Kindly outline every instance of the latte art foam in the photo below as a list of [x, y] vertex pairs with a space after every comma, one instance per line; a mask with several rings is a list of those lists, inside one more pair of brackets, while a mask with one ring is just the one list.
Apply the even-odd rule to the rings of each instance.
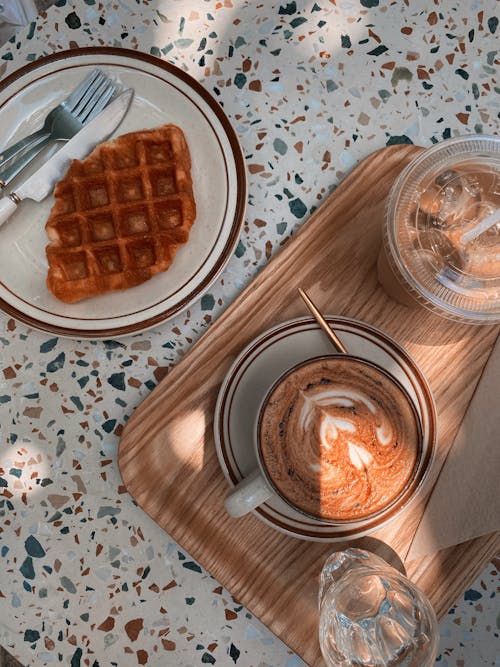
[[279, 492], [294, 505], [309, 514], [326, 519], [348, 520], [359, 519], [380, 510], [392, 502], [403, 490], [412, 476], [419, 454], [419, 429], [416, 417], [406, 395], [397, 384], [375, 367], [347, 356], [320, 360], [298, 368], [286, 377], [272, 393], [262, 414], [260, 426], [260, 446], [264, 467]]

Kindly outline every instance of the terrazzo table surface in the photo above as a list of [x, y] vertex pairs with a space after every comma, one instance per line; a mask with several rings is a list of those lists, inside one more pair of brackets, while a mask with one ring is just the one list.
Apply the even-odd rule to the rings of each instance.
[[[303, 664], [136, 506], [121, 483], [116, 461], [119, 436], [127, 419], [165, 373], [180, 358], [352, 167], [373, 151], [391, 143], [410, 142], [425, 146], [455, 134], [499, 132], [498, 3], [494, 0], [452, 2], [363, 0], [258, 2], [222, 0], [82, 0], [74, 5], [62, 0], [0, 50], [0, 77], [45, 54], [78, 46], [109, 45], [140, 49], [172, 62], [201, 82], [221, 102], [241, 141], [248, 166], [249, 194], [246, 220], [238, 247], [218, 282], [185, 313], [147, 333], [116, 341], [84, 342], [50, 337], [0, 315], [1, 370], [0, 531], [0, 643], [27, 665], [180, 665], [297, 666]], [[440, 666], [475, 667], [500, 664], [498, 563], [492, 563], [441, 623]]]

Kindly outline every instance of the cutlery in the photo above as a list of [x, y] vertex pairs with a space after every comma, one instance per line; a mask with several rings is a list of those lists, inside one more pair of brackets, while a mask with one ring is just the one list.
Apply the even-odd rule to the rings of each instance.
[[133, 94], [133, 90], [129, 89], [122, 93], [81, 130], [62, 148], [18, 188], [0, 200], [0, 226], [8, 219], [23, 199], [29, 198], [38, 202], [43, 200], [53, 189], [57, 181], [63, 176], [73, 159], [80, 159], [84, 157], [99, 143], [108, 137], [119, 125], [128, 110]]
[[[7, 169], [0, 173], [0, 188], [4, 187], [47, 145], [53, 141], [70, 139], [88, 122], [98, 114], [109, 101], [116, 90], [115, 85], [99, 70], [95, 69], [91, 73], [69, 97], [51, 111], [46, 117], [43, 128], [23, 139], [7, 149], [0, 154], [0, 167], [7, 165]], [[18, 155], [20, 160], [14, 160]]]
[[298, 291], [308, 308], [318, 323], [324, 331], [337, 351], [342, 354], [348, 354], [347, 350], [335, 333], [328, 324], [324, 317], [304, 290], [298, 287]]
[[[74, 114], [81, 113], [83, 108], [100, 84], [104, 81], [108, 81], [107, 77], [98, 69], [94, 69], [73, 91], [70, 95], [47, 114], [42, 127], [23, 139], [21, 139], [11, 146], [0, 152], [0, 167], [11, 160], [22, 151], [43, 141], [53, 133], [55, 128], [56, 135], [54, 139], [58, 139], [57, 130], [54, 125], [61, 118], [67, 117], [72, 118]], [[61, 139], [66, 138], [62, 135]]]

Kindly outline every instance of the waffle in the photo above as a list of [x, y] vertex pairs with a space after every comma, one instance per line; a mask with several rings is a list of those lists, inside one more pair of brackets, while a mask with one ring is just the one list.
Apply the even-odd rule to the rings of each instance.
[[45, 249], [49, 265], [47, 287], [59, 300], [70, 303], [111, 291], [125, 289], [142, 283], [156, 274], [169, 268], [179, 246], [187, 242], [196, 211], [192, 188], [190, 154], [182, 130], [174, 125], [165, 125], [159, 128], [125, 134], [112, 141], [101, 144], [83, 161], [74, 160], [64, 178], [57, 185], [54, 192], [55, 202], [46, 225], [47, 235], [51, 241]]

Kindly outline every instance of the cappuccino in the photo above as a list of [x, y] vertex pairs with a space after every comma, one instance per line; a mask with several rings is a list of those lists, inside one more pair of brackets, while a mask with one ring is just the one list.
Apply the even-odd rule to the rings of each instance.
[[420, 456], [420, 423], [411, 402], [404, 389], [388, 374], [373, 363], [347, 355], [320, 358], [307, 362], [289, 372], [270, 392], [261, 412], [258, 428], [259, 446], [263, 467], [272, 485], [285, 500], [307, 514], [324, 520], [339, 521], [359, 520], [386, 508], [401, 494], [412, 478]]

